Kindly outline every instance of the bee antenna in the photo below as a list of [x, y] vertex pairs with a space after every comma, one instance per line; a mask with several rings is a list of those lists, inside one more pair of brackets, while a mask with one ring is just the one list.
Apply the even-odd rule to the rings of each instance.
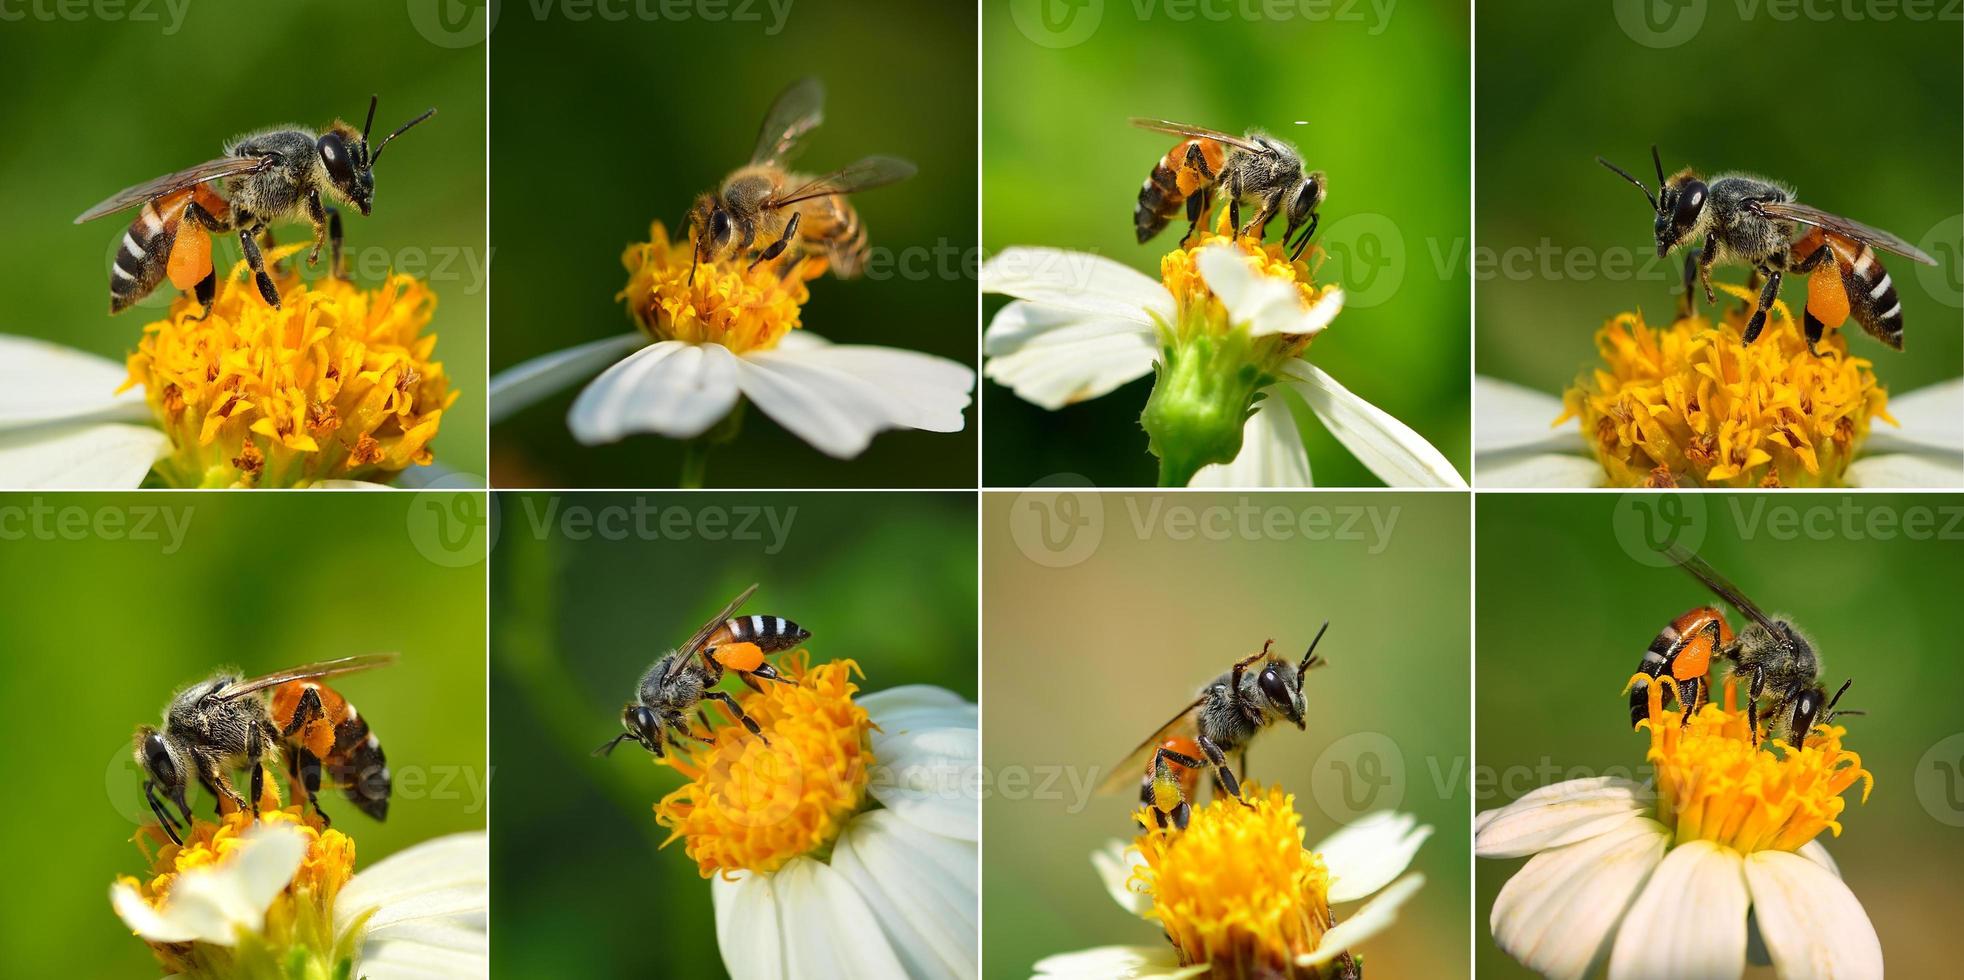
[[1600, 155], [1595, 158], [1600, 164], [1640, 189], [1645, 195], [1654, 210], [1658, 209], [1657, 199], [1650, 189], [1637, 178]]
[[621, 742], [631, 737], [629, 733], [623, 732], [602, 745], [593, 751], [592, 755], [595, 757], [602, 757], [610, 755], [611, 751]]
[[1847, 678], [1827, 705], [1827, 711], [1832, 712], [1840, 699], [1852, 684], [1852, 678]]
[[367, 142], [379, 99], [379, 94], [372, 94], [370, 106], [367, 115], [362, 132], [363, 141]]
[[370, 163], [372, 167], [388, 144], [394, 139], [402, 134], [412, 127], [432, 117], [437, 111], [435, 107], [431, 107], [423, 113], [410, 120], [382, 140], [371, 156]]
[[1323, 624], [1307, 649], [1298, 669], [1299, 676], [1317, 664], [1314, 651], [1328, 627], [1330, 621], [1326, 620]]
[[1661, 163], [1661, 157], [1657, 145], [1653, 144], [1651, 148], [1652, 152], [1654, 165], [1657, 175], [1660, 191], [1667, 182]]

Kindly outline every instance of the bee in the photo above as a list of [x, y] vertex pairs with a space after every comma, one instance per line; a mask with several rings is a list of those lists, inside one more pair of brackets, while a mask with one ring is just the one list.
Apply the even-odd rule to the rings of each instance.
[[[1157, 119], [1133, 118], [1131, 124], [1150, 130], [1186, 137], [1158, 162], [1140, 190], [1134, 213], [1135, 230], [1142, 245], [1162, 231], [1184, 203], [1190, 226], [1182, 241], [1189, 240], [1210, 208], [1217, 190], [1226, 192], [1231, 222], [1240, 236], [1264, 237], [1268, 221], [1285, 211], [1287, 224], [1281, 241], [1291, 249], [1291, 260], [1298, 258], [1314, 234], [1319, 220], [1318, 210], [1327, 193], [1327, 179], [1322, 171], [1305, 172], [1304, 160], [1294, 146], [1258, 130], [1240, 138], [1215, 130]], [[1245, 202], [1257, 209], [1246, 225], [1241, 224], [1240, 209]]]
[[1237, 752], [1242, 777], [1246, 775], [1246, 748], [1256, 733], [1282, 719], [1306, 730], [1302, 678], [1309, 669], [1326, 664], [1314, 652], [1329, 623], [1324, 622], [1298, 665], [1271, 656], [1272, 640], [1265, 642], [1262, 650], [1243, 659], [1202, 688], [1196, 698], [1122, 760], [1098, 790], [1099, 794], [1119, 793], [1136, 780], [1141, 802], [1152, 811], [1157, 825], [1186, 829], [1200, 770], [1211, 767], [1216, 790], [1242, 801], [1239, 780], [1228, 764], [1227, 753]]
[[[148, 296], [166, 276], [180, 291], [193, 292], [208, 317], [216, 286], [210, 234], [235, 233], [260, 293], [268, 305], [278, 310], [281, 301], [261, 252], [273, 248], [272, 223], [306, 218], [313, 225], [314, 239], [308, 262], [315, 265], [323, 244], [331, 244], [331, 270], [341, 275], [342, 232], [340, 214], [323, 197], [355, 207], [364, 217], [371, 212], [374, 185], [372, 171], [389, 142], [436, 113], [433, 107], [388, 135], [370, 152], [368, 138], [378, 100], [373, 97], [361, 131], [338, 119], [321, 135], [296, 127], [265, 130], [227, 141], [219, 158], [124, 189], [78, 216], [73, 223], [79, 224], [142, 205], [138, 216], [124, 233], [110, 274], [110, 313], [117, 313]], [[219, 194], [221, 181], [230, 197]]]
[[729, 669], [754, 691], [763, 689], [758, 679], [793, 684], [765, 660], [766, 655], [791, 649], [810, 637], [809, 631], [782, 617], [761, 615], [735, 616], [737, 611], [759, 586], [752, 584], [703, 625], [686, 643], [660, 656], [641, 677], [634, 700], [622, 709], [623, 732], [593, 751], [595, 756], [608, 755], [621, 741], [632, 740], [659, 758], [665, 754], [664, 742], [686, 752], [682, 737], [710, 744], [711, 739], [693, 733], [688, 714], [694, 711], [705, 732], [711, 731], [710, 720], [698, 704], [705, 699], [718, 701], [736, 722], [769, 744], [755, 721], [747, 716], [731, 694], [713, 689]]
[[1740, 173], [1719, 174], [1707, 183], [1689, 167], [1667, 178], [1656, 145], [1651, 147], [1660, 189], [1654, 194], [1636, 177], [1599, 156], [1597, 161], [1644, 192], [1655, 212], [1654, 237], [1660, 259], [1702, 237], [1702, 246], [1684, 258], [1682, 313], [1689, 316], [1695, 306], [1691, 287], [1696, 276], [1710, 304], [1717, 303], [1709, 277], [1716, 263], [1747, 265], [1753, 272], [1747, 288], [1761, 290], [1742, 340], [1750, 345], [1761, 332], [1786, 274], [1811, 276], [1803, 325], [1811, 353], [1828, 329], [1841, 327], [1851, 313], [1866, 332], [1893, 349], [1902, 350], [1903, 320], [1899, 295], [1873, 249], [1881, 248], [1931, 266], [1935, 260], [1897, 236], [1796, 201], [1794, 189], [1763, 178]]
[[[397, 658], [391, 653], [351, 657], [299, 666], [249, 679], [225, 669], [175, 695], [164, 712], [164, 727], [139, 726], [133, 740], [133, 758], [145, 775], [143, 789], [148, 805], [173, 843], [182, 844], [181, 831], [190, 828], [191, 813], [185, 794], [193, 776], [213, 798], [221, 816], [226, 802], [257, 817], [267, 758], [286, 753], [290, 777], [297, 775], [309, 802], [325, 822], [316, 797], [322, 763], [360, 809], [379, 820], [384, 819], [391, 781], [378, 741], [348, 702], [319, 681], [329, 677], [385, 666]], [[250, 769], [251, 798], [241, 797], [231, 780], [233, 772]], [[163, 805], [164, 800], [177, 804], [182, 822]], [[312, 760], [313, 776], [306, 779], [306, 760]]]
[[[1667, 626], [1649, 646], [1638, 668], [1674, 693], [1685, 724], [1709, 693], [1708, 668], [1714, 655], [1730, 663], [1733, 674], [1748, 677], [1748, 720], [1755, 746], [1760, 742], [1760, 699], [1769, 698], [1769, 737], [1782, 737], [1789, 746], [1799, 746], [1818, 720], [1824, 724], [1837, 715], [1862, 715], [1858, 710], [1835, 710], [1841, 696], [1853, 682], [1850, 678], [1830, 699], [1819, 679], [1820, 660], [1812, 642], [1788, 620], [1771, 617], [1698, 556], [1674, 544], [1666, 554], [1749, 622], [1735, 634], [1716, 607], [1700, 607], [1684, 614]], [[1641, 685], [1629, 694], [1632, 726], [1647, 715], [1647, 695]]]
[[894, 183], [912, 177], [918, 169], [905, 159], [873, 155], [816, 178], [791, 172], [784, 168], [803, 138], [823, 121], [824, 89], [819, 79], [807, 77], [791, 84], [778, 96], [764, 118], [756, 148], [748, 163], [729, 174], [715, 192], [699, 195], [687, 215], [693, 234], [695, 264], [747, 254], [762, 242], [748, 269], [790, 253], [782, 268], [787, 273], [806, 250], [824, 255], [832, 272], [843, 279], [857, 276], [868, 258], [866, 230], [845, 195]]

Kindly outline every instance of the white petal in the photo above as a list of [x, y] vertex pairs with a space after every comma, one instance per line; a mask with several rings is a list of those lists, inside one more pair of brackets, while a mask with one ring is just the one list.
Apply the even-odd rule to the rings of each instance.
[[1112, 838], [1090, 855], [1091, 861], [1104, 886], [1115, 902], [1132, 914], [1143, 916], [1151, 907], [1150, 896], [1134, 890], [1133, 871], [1145, 863], [1142, 855], [1130, 842]]
[[1582, 452], [1586, 447], [1578, 427], [1572, 420], [1558, 429], [1553, 422], [1564, 413], [1564, 404], [1559, 397], [1507, 381], [1476, 375], [1474, 381], [1474, 444], [1476, 454], [1533, 450], [1553, 452]]
[[1399, 420], [1352, 393], [1315, 365], [1297, 359], [1284, 366], [1284, 373], [1296, 381], [1295, 386], [1330, 431], [1357, 459], [1391, 487], [1465, 487], [1464, 481], [1443, 454]]
[[902, 424], [895, 416], [912, 410], [896, 408], [896, 400], [855, 376], [806, 359], [811, 350], [778, 350], [755, 353], [737, 360], [736, 383], [750, 400], [769, 417], [825, 454], [848, 459], [862, 453], [875, 433]]
[[1953, 455], [1964, 454], [1964, 379], [1954, 379], [1888, 398], [1887, 410], [1900, 424], [1900, 428], [1883, 423], [1873, 424], [1866, 445], [1866, 452], [1935, 450]]
[[1347, 951], [1353, 950], [1366, 940], [1390, 927], [1396, 920], [1398, 909], [1420, 889], [1426, 879], [1420, 874], [1413, 874], [1399, 880], [1326, 932], [1314, 952], [1297, 958], [1298, 966], [1312, 966], [1326, 962]]
[[1377, 892], [1406, 871], [1420, 846], [1432, 835], [1433, 827], [1418, 825], [1415, 815], [1380, 810], [1364, 816], [1337, 831], [1310, 849], [1321, 856], [1331, 877], [1328, 900], [1333, 903], [1356, 901]]
[[1052, 955], [1035, 964], [1035, 980], [1182, 980], [1206, 974], [1210, 967], [1205, 963], [1181, 968], [1170, 943], [1154, 946], [1108, 946]]
[[1496, 944], [1528, 968], [1555, 980], [1579, 978], [1591, 972], [1604, 954], [1620, 918], [1663, 855], [1669, 833], [1657, 822], [1638, 818], [1621, 829], [1536, 855], [1502, 887], [1490, 913], [1490, 925]]
[[985, 335], [985, 374], [1031, 403], [1053, 410], [1102, 395], [1150, 373], [1159, 353], [1154, 328], [1134, 320], [1092, 316], [1017, 300], [1000, 310]]
[[917, 684], [900, 686], [856, 697], [855, 702], [867, 711], [870, 719], [881, 728], [883, 734], [892, 735], [918, 728], [977, 727], [977, 706], [951, 691], [937, 686]]
[[1518, 857], [1573, 843], [1617, 829], [1650, 806], [1653, 795], [1639, 785], [1623, 780], [1607, 779], [1589, 787], [1571, 787], [1572, 792], [1522, 800], [1500, 810], [1481, 815], [1476, 832], [1475, 855], [1494, 859]]
[[1706, 840], [1694, 840], [1670, 849], [1625, 917], [1611, 953], [1609, 975], [1612, 980], [1660, 980], [1679, 977], [1718, 978], [1741, 976], [1745, 966], [1746, 924], [1749, 897], [1739, 853]]
[[150, 417], [141, 387], [116, 394], [128, 377], [128, 368], [122, 363], [38, 339], [0, 334], [0, 430], [58, 421], [135, 421]]
[[1817, 838], [1802, 846], [1795, 853], [1819, 865], [1830, 872], [1839, 877], [1840, 873], [1837, 863]]
[[1256, 270], [1244, 252], [1225, 244], [1218, 244], [1202, 250], [1197, 257], [1196, 264], [1208, 289], [1220, 299], [1234, 324], [1248, 323], [1251, 336], [1262, 336], [1280, 334], [1313, 336], [1325, 329], [1342, 307], [1343, 294], [1340, 289], [1331, 291], [1309, 309], [1304, 309], [1296, 284], [1264, 275]]
[[963, 412], [970, 403], [969, 392], [974, 388], [975, 374], [970, 368], [949, 359], [903, 349], [871, 345], [821, 345], [798, 355], [804, 363], [826, 366], [855, 377], [891, 397], [891, 421], [894, 426], [941, 432], [961, 431], [965, 423]]
[[701, 434], [729, 413], [738, 399], [737, 358], [721, 345], [663, 341], [638, 350], [606, 370], [580, 393], [569, 412], [568, 421], [575, 438], [587, 445], [610, 443], [635, 433], [652, 433], [675, 439], [687, 439]]
[[[778, 903], [778, 926], [783, 936], [787, 980], [831, 980], [848, 977], [870, 980], [905, 980], [906, 972], [881, 932], [871, 910], [843, 875], [826, 865], [804, 857], [793, 859], [771, 877]], [[733, 978], [747, 980], [747, 976], [732, 969]], [[724, 938], [719, 920], [719, 942]]]
[[1600, 464], [1588, 457], [1577, 454], [1527, 452], [1476, 455], [1474, 481], [1481, 488], [1591, 488], [1601, 486], [1606, 476]]
[[886, 938], [913, 979], [952, 980], [976, 977], [979, 961], [979, 872], [977, 844], [925, 832], [889, 811], [873, 811], [854, 819], [837, 839], [831, 863], [867, 903]]
[[1040, 247], [1014, 247], [1003, 250], [984, 264], [981, 273], [981, 291], [1008, 295], [1043, 305], [1095, 316], [1110, 317], [1150, 324], [1149, 310], [1168, 320], [1173, 312], [1173, 298], [1158, 281], [1111, 259], [1087, 253]]
[[601, 339], [533, 358], [500, 372], [490, 380], [489, 422], [496, 424], [529, 406], [598, 373], [647, 342], [647, 337], [637, 332]]
[[1792, 978], [1881, 978], [1884, 974], [1884, 957], [1873, 926], [1859, 900], [1836, 875], [1804, 857], [1775, 851], [1760, 851], [1745, 858], [1745, 873], [1759, 929], [1780, 976]]
[[978, 730], [972, 727], [912, 729], [901, 733], [874, 732], [871, 743], [877, 762], [868, 784], [868, 792], [891, 812], [933, 833], [973, 842], [979, 838], [981, 786]]
[[363, 929], [372, 952], [377, 943], [428, 941], [421, 930], [429, 927], [442, 932], [458, 927], [488, 929], [489, 853], [485, 832], [457, 833], [425, 841], [382, 860], [353, 877], [338, 895], [334, 907], [337, 928], [345, 928], [354, 917], [370, 909], [376, 910]]
[[139, 486], [157, 459], [168, 452], [168, 438], [158, 429], [120, 423], [82, 423], [0, 431], [0, 489], [132, 489]]
[[726, 879], [720, 875], [712, 879], [711, 886], [718, 944], [726, 970], [734, 980], [779, 980], [786, 976], [782, 938], [779, 925], [779, 907], [772, 876], [743, 872]]
[[1536, 788], [1505, 807], [1478, 812], [1476, 816], [1476, 833], [1502, 814], [1563, 802], [1577, 802], [1612, 796], [1639, 794], [1646, 800], [1652, 798], [1642, 785], [1631, 780], [1617, 777], [1605, 776], [1569, 780]]
[[291, 826], [262, 823], [243, 834], [231, 857], [221, 863], [185, 871], [176, 878], [162, 909], [152, 909], [127, 885], [112, 886], [112, 904], [128, 926], [145, 938], [165, 942], [200, 941], [223, 946], [235, 945], [240, 930], [255, 932], [261, 928], [267, 907], [292, 879], [306, 853], [306, 836]]
[[427, 925], [411, 935], [400, 935], [384, 943], [367, 942], [359, 955], [355, 975], [370, 980], [417, 980], [441, 978], [484, 977], [489, 976], [489, 954], [488, 933], [481, 929], [453, 925], [446, 926]]
[[1313, 486], [1308, 456], [1302, 436], [1282, 389], [1269, 388], [1245, 425], [1241, 450], [1231, 463], [1205, 465], [1190, 481], [1189, 487], [1244, 488], [1304, 488]]
[[1845, 483], [1854, 487], [1894, 489], [1954, 489], [1964, 485], [1964, 457], [1926, 453], [1907, 453], [1900, 452], [1872, 456], [1862, 455], [1851, 463], [1845, 475]]

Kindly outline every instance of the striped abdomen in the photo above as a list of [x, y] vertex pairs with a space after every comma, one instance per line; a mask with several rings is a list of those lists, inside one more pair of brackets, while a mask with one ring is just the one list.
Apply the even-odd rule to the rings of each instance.
[[1195, 138], [1181, 141], [1161, 159], [1141, 187], [1134, 213], [1135, 228], [1139, 243], [1144, 244], [1163, 230], [1191, 196], [1211, 189], [1222, 170], [1226, 154], [1223, 145], [1214, 140]]
[[751, 643], [766, 653], [774, 653], [793, 648], [810, 637], [810, 633], [794, 622], [781, 617], [768, 615], [733, 616], [705, 643], [708, 648], [730, 643]]
[[805, 246], [826, 256], [833, 275], [840, 278], [853, 278], [863, 271], [869, 252], [867, 231], [855, 208], [842, 195], [829, 195], [798, 204], [802, 214], [797, 236]]
[[184, 222], [185, 210], [193, 200], [215, 216], [224, 217], [229, 205], [205, 184], [173, 192], [145, 203], [120, 241], [110, 274], [111, 314], [120, 312], [149, 295], [166, 276], [181, 290], [192, 291], [211, 271], [210, 238], [204, 227]]
[[1810, 278], [1807, 313], [1810, 336], [1814, 335], [1816, 322], [1822, 330], [1840, 326], [1850, 314], [1872, 336], [1894, 349], [1901, 350], [1903, 342], [1902, 302], [1890, 276], [1871, 246], [1814, 227], [1795, 244], [1794, 253], [1804, 257], [1825, 244], [1832, 249], [1832, 262], [1819, 265]]
[[304, 754], [301, 761], [317, 760], [331, 785], [342, 788], [347, 799], [372, 818], [385, 821], [391, 792], [392, 779], [381, 744], [354, 706], [331, 688], [316, 681], [295, 681], [277, 687], [268, 702], [275, 723], [283, 730], [291, 727], [297, 716], [305, 716], [305, 723], [285, 737], [288, 751]]
[[[1679, 617], [1661, 631], [1647, 649], [1639, 666], [1640, 672], [1657, 680], [1679, 700], [1681, 713], [1695, 708], [1699, 688], [1709, 673], [1711, 660], [1734, 642], [1734, 635], [1719, 610], [1713, 607], [1699, 607]], [[1629, 694], [1632, 727], [1648, 715], [1648, 696], [1646, 687], [1636, 685]], [[1691, 703], [1684, 701], [1688, 692]]]

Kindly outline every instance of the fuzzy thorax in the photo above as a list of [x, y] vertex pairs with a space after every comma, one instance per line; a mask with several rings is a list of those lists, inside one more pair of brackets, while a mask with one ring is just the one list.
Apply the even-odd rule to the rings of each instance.
[[628, 245], [622, 260], [630, 278], [615, 298], [624, 302], [637, 327], [654, 341], [681, 340], [689, 343], [722, 345], [737, 354], [774, 348], [791, 331], [800, 327], [801, 307], [810, 299], [806, 283], [826, 272], [826, 260], [818, 255], [797, 259], [786, 274], [784, 258], [753, 264], [743, 255], [696, 264], [693, 245], [687, 238], [671, 241], [664, 225], [659, 220], [651, 224], [649, 241]]

